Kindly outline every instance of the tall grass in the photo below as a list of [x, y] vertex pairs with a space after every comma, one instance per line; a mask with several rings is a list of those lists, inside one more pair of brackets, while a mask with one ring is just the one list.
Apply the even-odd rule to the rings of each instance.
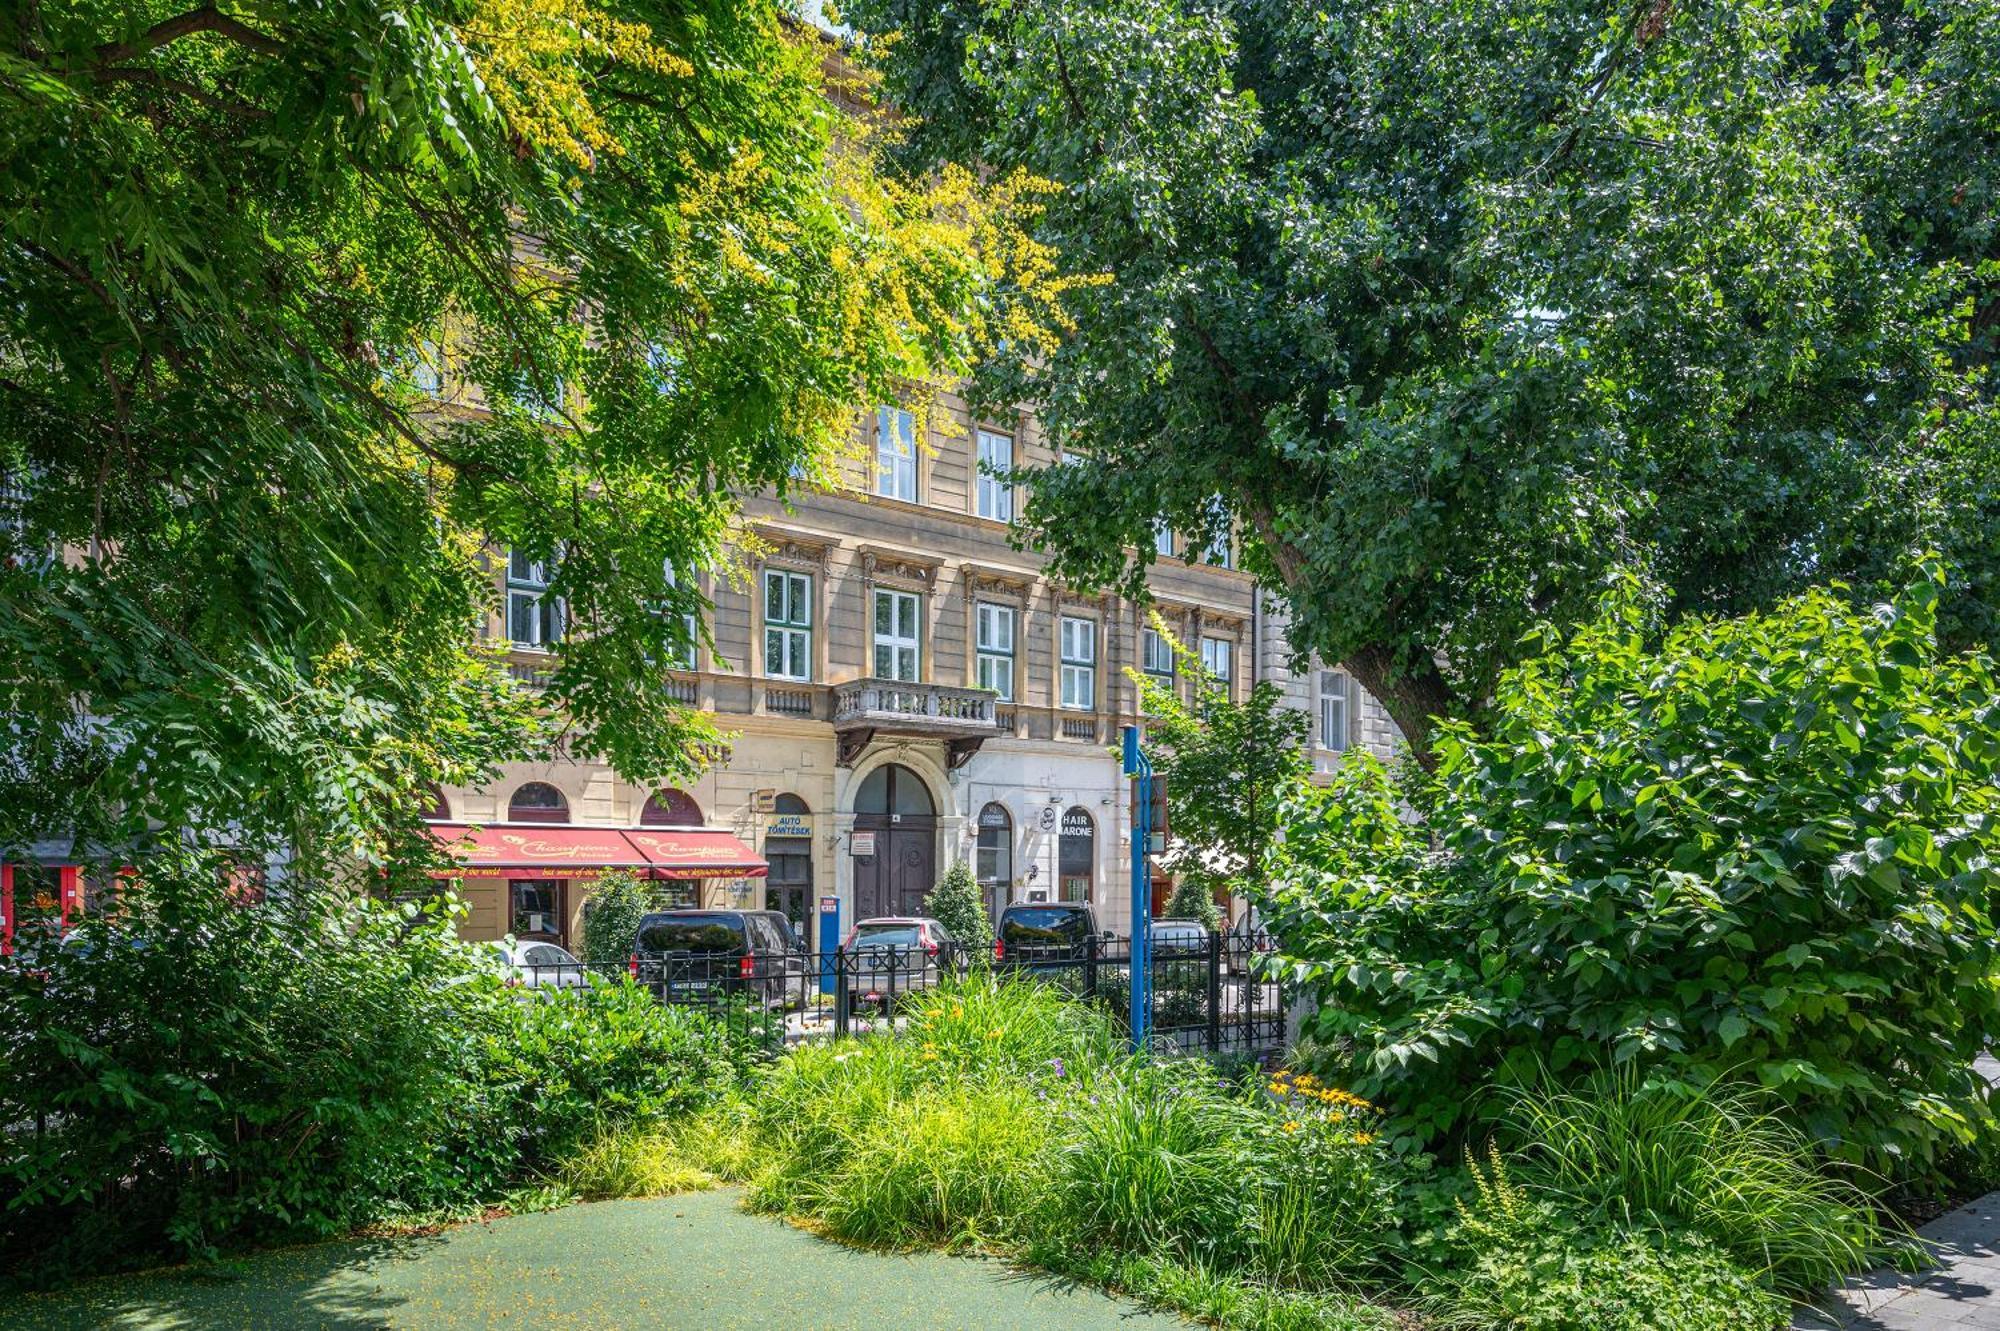
[[1654, 1216], [1690, 1224], [1782, 1291], [1808, 1294], [1861, 1267], [1884, 1246], [1881, 1226], [1860, 1188], [1824, 1172], [1808, 1138], [1762, 1108], [1755, 1088], [1719, 1082], [1702, 1087], [1649, 1088], [1635, 1070], [1601, 1073], [1569, 1089], [1543, 1086], [1510, 1092], [1504, 1118], [1520, 1139], [1525, 1177], [1624, 1223], [1641, 1225]]

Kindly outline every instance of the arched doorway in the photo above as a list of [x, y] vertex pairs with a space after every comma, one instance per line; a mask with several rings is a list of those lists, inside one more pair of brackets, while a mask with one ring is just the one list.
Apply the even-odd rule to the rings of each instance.
[[1061, 820], [1058, 869], [1061, 901], [1091, 901], [1095, 851], [1095, 823], [1089, 812], [1080, 806], [1073, 806], [1064, 813]]
[[912, 770], [897, 764], [888, 764], [868, 774], [861, 782], [854, 804], [854, 836], [873, 853], [853, 856], [855, 875], [855, 919], [886, 915], [922, 915], [925, 900], [935, 882], [937, 817], [928, 786]]
[[1006, 808], [999, 802], [985, 804], [978, 816], [975, 861], [975, 873], [990, 913], [996, 921], [1010, 897], [1013, 875], [1013, 822]]
[[812, 826], [809, 805], [797, 794], [781, 793], [775, 797], [763, 850], [770, 869], [766, 884], [766, 908], [785, 914], [799, 937], [806, 938], [812, 905], [813, 861]]

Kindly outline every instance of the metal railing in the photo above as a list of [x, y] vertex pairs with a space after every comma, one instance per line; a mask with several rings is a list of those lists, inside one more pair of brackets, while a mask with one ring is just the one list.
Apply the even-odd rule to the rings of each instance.
[[[1042, 983], [1069, 999], [1098, 1005], [1123, 1030], [1128, 1020], [1131, 958], [1130, 940], [1098, 937], [1078, 942], [1004, 945], [993, 955], [972, 955], [961, 949], [865, 944], [832, 952], [731, 952], [644, 957], [622, 965], [522, 966], [512, 981], [530, 992], [633, 980], [665, 1004], [705, 1010], [734, 1037], [750, 1039], [772, 1052], [806, 1040], [894, 1032], [904, 1024], [910, 1003], [948, 979], [986, 970], [1003, 979]], [[1286, 1003], [1279, 981], [1263, 973], [1263, 952], [1241, 935], [1209, 932], [1202, 936], [1156, 934], [1151, 962], [1152, 1048], [1165, 1053], [1266, 1054], [1283, 1048]]]

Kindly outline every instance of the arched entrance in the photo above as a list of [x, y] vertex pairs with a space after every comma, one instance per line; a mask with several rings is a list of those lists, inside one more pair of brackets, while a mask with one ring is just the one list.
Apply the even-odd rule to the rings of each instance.
[[862, 781], [855, 799], [853, 834], [865, 846], [872, 840], [871, 854], [854, 856], [856, 920], [885, 915], [921, 915], [925, 898], [935, 883], [937, 819], [929, 789], [922, 779], [906, 767], [890, 763], [868, 774]]
[[812, 908], [813, 862], [812, 826], [809, 805], [794, 793], [781, 793], [776, 796], [762, 851], [770, 867], [765, 886], [767, 908], [784, 914], [800, 937], [806, 937]]

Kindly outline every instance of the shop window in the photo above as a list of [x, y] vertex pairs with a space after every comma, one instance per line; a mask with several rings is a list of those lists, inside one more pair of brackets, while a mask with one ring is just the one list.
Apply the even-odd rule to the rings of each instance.
[[508, 808], [508, 818], [510, 822], [559, 824], [570, 822], [570, 813], [566, 798], [558, 789], [546, 783], [530, 782], [518, 788], [511, 797]]

